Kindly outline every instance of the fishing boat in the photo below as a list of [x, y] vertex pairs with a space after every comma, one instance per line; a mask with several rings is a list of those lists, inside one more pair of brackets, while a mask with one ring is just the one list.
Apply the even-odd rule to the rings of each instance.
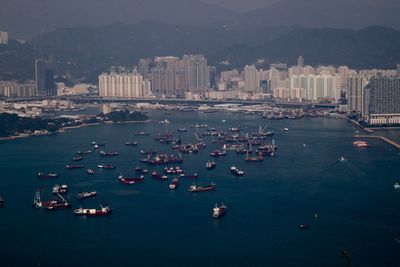
[[140, 167], [136, 167], [135, 170], [136, 173], [141, 174], [147, 174], [148, 173], [148, 169], [141, 169]]
[[199, 192], [214, 191], [216, 187], [216, 185], [217, 184], [213, 183], [212, 184], [204, 186], [191, 185], [188, 190], [190, 192]]
[[110, 164], [98, 164], [97, 167], [103, 169], [115, 169], [116, 167], [114, 165]]
[[171, 190], [175, 190], [179, 185], [179, 180], [178, 178], [174, 178], [169, 186], [169, 187]]
[[162, 175], [158, 173], [155, 171], [152, 172], [152, 177], [155, 179], [159, 180], [163, 180], [163, 181], [168, 179], [168, 176], [164, 175]]
[[96, 172], [92, 169], [88, 168], [89, 169], [86, 169], [87, 174], [92, 175], [96, 174], [94, 173]]
[[69, 164], [65, 166], [67, 170], [68, 169], [77, 169], [84, 168], [84, 165], [80, 164], [71, 164], [73, 165]]
[[231, 166], [230, 169], [231, 174], [235, 175], [236, 176], [243, 176], [245, 173], [237, 168], [236, 166]]
[[93, 197], [97, 195], [97, 192], [95, 191], [92, 191], [88, 192], [79, 192], [77, 195], [77, 199], [80, 200], [87, 198]]
[[222, 203], [219, 207], [216, 203], [214, 209], [213, 207], [212, 216], [213, 218], [217, 219], [221, 217], [225, 214], [227, 210], [227, 206], [223, 204]]
[[82, 161], [84, 158], [80, 156], [76, 157], [73, 157], [72, 160], [75, 161]]
[[193, 179], [198, 178], [198, 174], [197, 173], [191, 174], [183, 173], [179, 175], [181, 176], [179, 177], [188, 178], [195, 178]]
[[79, 151], [75, 152], [78, 154], [76, 155], [81, 155], [90, 154], [94, 151], [90, 150], [87, 150], [85, 151]]
[[110, 157], [117, 156], [118, 154], [118, 152], [110, 152], [100, 151], [100, 156], [103, 157]]
[[52, 194], [64, 194], [68, 192], [68, 185], [64, 184], [60, 185], [56, 184], [52, 189]]
[[40, 172], [37, 174], [38, 178], [43, 179], [51, 179], [59, 177], [59, 174], [55, 173], [44, 173]]
[[79, 208], [74, 210], [74, 215], [79, 216], [104, 216], [109, 215], [113, 212], [112, 211], [109, 205], [105, 205], [105, 206], [100, 205], [100, 209], [86, 209], [81, 207]]
[[212, 161], [207, 161], [206, 165], [205, 166], [206, 169], [209, 170], [214, 169], [216, 166], [216, 162]]
[[125, 145], [128, 146], [137, 146], [138, 144], [138, 142], [126, 142]]
[[139, 182], [143, 182], [144, 180], [144, 176], [142, 175], [138, 178], [131, 178], [120, 175], [118, 178], [119, 182], [123, 184], [131, 185]]

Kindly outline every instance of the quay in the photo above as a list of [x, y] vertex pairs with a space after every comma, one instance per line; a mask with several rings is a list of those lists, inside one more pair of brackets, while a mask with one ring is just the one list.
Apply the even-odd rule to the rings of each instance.
[[400, 144], [388, 138], [383, 136], [373, 135], [356, 135], [353, 137], [360, 138], [374, 138], [379, 139], [386, 142], [395, 147], [398, 149], [400, 149]]

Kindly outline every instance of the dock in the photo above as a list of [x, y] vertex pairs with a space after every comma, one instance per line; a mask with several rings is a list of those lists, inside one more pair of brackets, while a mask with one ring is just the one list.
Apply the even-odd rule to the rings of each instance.
[[383, 136], [373, 135], [356, 135], [353, 137], [360, 138], [372, 138], [379, 139], [397, 148], [398, 149], [400, 149], [400, 144], [388, 138]]

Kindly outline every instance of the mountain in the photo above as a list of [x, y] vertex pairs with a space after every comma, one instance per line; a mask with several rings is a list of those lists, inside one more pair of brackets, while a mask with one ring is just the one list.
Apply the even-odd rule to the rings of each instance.
[[306, 28], [321, 28], [326, 27], [356, 29], [366, 27], [372, 25], [380, 25], [394, 28], [400, 30], [400, 1], [396, 0], [300, 0], [279, 0], [279, 1], [265, 8], [261, 8], [250, 11], [240, 15], [233, 20], [225, 23], [238, 27], [247, 28], [251, 27], [278, 26], [295, 26]]
[[66, 27], [91, 26], [106, 25], [118, 22], [122, 22], [128, 24], [134, 24], [144, 20], [150, 20], [173, 24], [202, 25], [207, 25], [224, 20], [233, 19], [236, 13], [232, 11], [211, 3], [205, 3], [198, 0], [0, 0], [0, 30], [4, 30], [9, 31], [12, 37], [25, 38], [34, 36], [43, 33]]
[[221, 60], [229, 60], [233, 66], [242, 66], [246, 64], [254, 63], [261, 58], [265, 59], [265, 63], [279, 61], [294, 64], [298, 56], [302, 55], [305, 59], [307, 64], [314, 65], [324, 64], [339, 65], [347, 65], [354, 68], [394, 68], [396, 63], [400, 63], [400, 32], [390, 28], [379, 26], [372, 26], [359, 30], [335, 29], [330, 28], [314, 29], [297, 29], [288, 34], [259, 46], [239, 45], [235, 45], [227, 49], [220, 51], [211, 57]]

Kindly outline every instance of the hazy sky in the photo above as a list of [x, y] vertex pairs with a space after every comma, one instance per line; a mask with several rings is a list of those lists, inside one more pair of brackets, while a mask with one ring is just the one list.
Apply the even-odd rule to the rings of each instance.
[[279, 1], [280, 0], [201, 0], [201, 1], [214, 4], [217, 4], [226, 8], [228, 8], [237, 11], [246, 11], [258, 8], [266, 7], [272, 3]]

